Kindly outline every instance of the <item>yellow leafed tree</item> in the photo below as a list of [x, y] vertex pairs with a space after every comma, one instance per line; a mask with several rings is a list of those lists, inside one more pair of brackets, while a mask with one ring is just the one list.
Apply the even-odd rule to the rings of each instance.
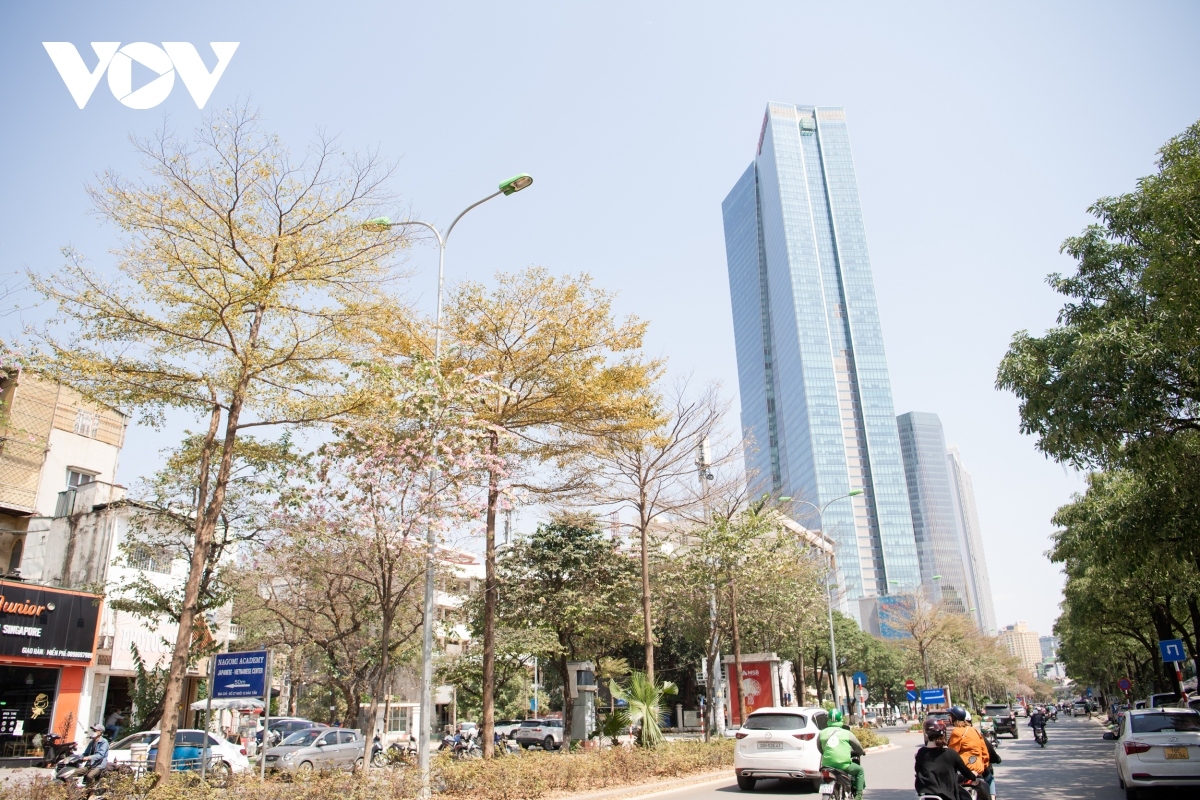
[[225, 499], [238, 436], [251, 427], [312, 425], [353, 414], [372, 402], [371, 379], [354, 367], [370, 356], [364, 331], [406, 313], [386, 292], [396, 254], [407, 244], [402, 234], [384, 235], [360, 226], [390, 199], [383, 188], [390, 171], [373, 156], [344, 156], [334, 141], [320, 138], [302, 158], [294, 157], [278, 139], [260, 131], [255, 112], [237, 108], [210, 117], [189, 141], [166, 131], [136, 144], [147, 174], [134, 181], [106, 172], [89, 191], [97, 211], [122, 232], [114, 276], [102, 275], [69, 250], [65, 267], [50, 277], [30, 275], [33, 285], [58, 308], [56, 323], [39, 332], [30, 367], [79, 390], [91, 400], [140, 411], [144, 420], [156, 425], [173, 408], [207, 421], [196, 478], [193, 544], [164, 704], [158, 772], [170, 770], [171, 755], [198, 602], [198, 589]]

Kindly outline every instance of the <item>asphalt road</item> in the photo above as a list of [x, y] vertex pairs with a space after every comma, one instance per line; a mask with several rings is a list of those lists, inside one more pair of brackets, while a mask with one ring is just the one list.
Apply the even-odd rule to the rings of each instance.
[[[1021, 725], [1019, 741], [1002, 736], [999, 751], [1003, 763], [996, 768], [996, 795], [999, 800], [1124, 800], [1124, 792], [1118, 788], [1112, 743], [1101, 738], [1106, 729], [1097, 721], [1061, 717], [1048, 725], [1048, 744], [1044, 749], [1037, 747], [1027, 726]], [[921, 735], [896, 729], [884, 729], [894, 747], [869, 753], [862, 761], [867, 775], [866, 800], [916, 800], [913, 785], [913, 759], [922, 739]], [[653, 794], [654, 800], [732, 800], [731, 795], [791, 796], [809, 793], [804, 787], [776, 781], [760, 781], [753, 793], [741, 793], [731, 775], [729, 781], [685, 788]], [[1172, 792], [1146, 796], [1173, 800], [1190, 795]]]

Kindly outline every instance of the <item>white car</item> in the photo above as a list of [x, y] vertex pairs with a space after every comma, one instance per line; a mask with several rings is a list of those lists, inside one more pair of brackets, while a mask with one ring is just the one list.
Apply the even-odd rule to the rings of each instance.
[[494, 733], [503, 738], [510, 738], [512, 733], [521, 725], [521, 720], [496, 720], [493, 727]]
[[537, 745], [548, 751], [560, 748], [563, 743], [564, 728], [562, 719], [540, 720], [524, 720], [513, 732], [510, 738], [524, 748]]
[[1136, 800], [1141, 788], [1179, 786], [1200, 787], [1200, 712], [1182, 708], [1130, 709], [1122, 719], [1117, 731], [1105, 733], [1103, 738], [1116, 741], [1115, 756], [1118, 772], [1118, 780], [1128, 800]]
[[736, 732], [734, 767], [739, 788], [744, 791], [751, 791], [759, 779], [805, 780], [812, 783], [814, 790], [818, 790], [821, 782], [821, 755], [817, 747], [818, 733], [827, 725], [827, 711], [821, 708], [768, 707], [759, 709], [748, 715], [745, 723]]
[[[156, 730], [135, 733], [111, 745], [107, 759], [109, 763], [114, 763], [132, 760], [132, 744], [145, 744], [149, 746], [149, 759], [153, 760], [156, 754], [160, 732]], [[227, 764], [235, 774], [249, 770], [249, 762], [244, 748], [239, 744], [232, 744], [215, 736], [208, 733], [210, 752], [210, 764], [212, 759], [219, 759]], [[204, 732], [196, 729], [183, 729], [176, 732], [173, 762], [186, 760], [204, 747]]]

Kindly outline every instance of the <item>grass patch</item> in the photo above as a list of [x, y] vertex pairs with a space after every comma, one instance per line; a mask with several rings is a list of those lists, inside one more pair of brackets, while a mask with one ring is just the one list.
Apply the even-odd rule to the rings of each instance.
[[889, 744], [889, 739], [871, 728], [853, 727], [851, 730], [862, 746], [866, 748]]

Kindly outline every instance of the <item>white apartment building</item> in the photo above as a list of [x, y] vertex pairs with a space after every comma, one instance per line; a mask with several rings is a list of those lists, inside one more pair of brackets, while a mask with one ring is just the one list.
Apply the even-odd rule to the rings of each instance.
[[1021, 667], [1036, 675], [1038, 666], [1042, 660], [1042, 653], [1038, 633], [1034, 631], [1029, 630], [1025, 621], [1018, 621], [1013, 625], [1005, 626], [999, 633], [999, 640], [1005, 646], [1009, 653], [1017, 657], [1020, 663]]

